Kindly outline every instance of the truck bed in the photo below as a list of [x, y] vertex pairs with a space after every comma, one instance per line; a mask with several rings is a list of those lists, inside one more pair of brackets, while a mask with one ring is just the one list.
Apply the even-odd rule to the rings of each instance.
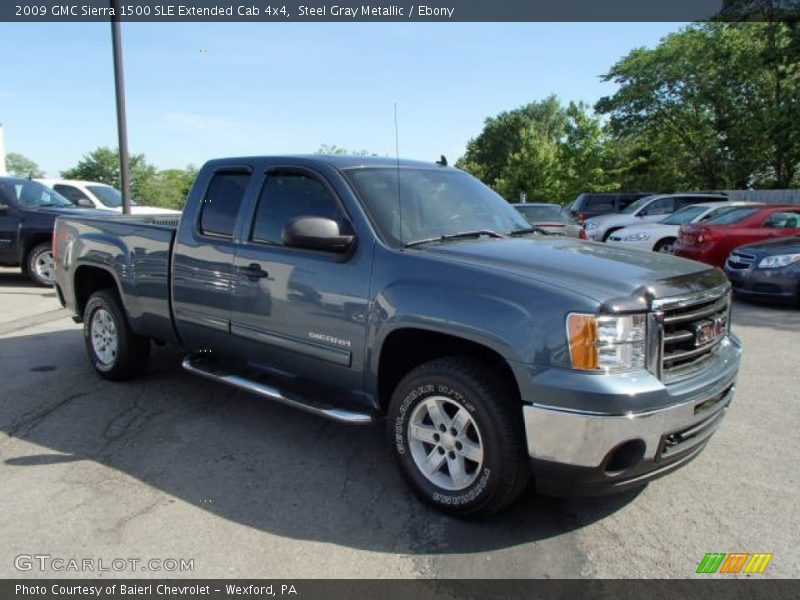
[[81, 296], [81, 283], [86, 277], [110, 274], [116, 282], [133, 330], [140, 334], [167, 342], [173, 342], [177, 339], [172, 321], [170, 294], [170, 256], [180, 215], [150, 215], [122, 216], [114, 215], [108, 217], [86, 216], [62, 217], [57, 220], [54, 241], [56, 254], [63, 256], [65, 271], [73, 274], [56, 285], [66, 307], [77, 307], [80, 315], [80, 308], [86, 299]]

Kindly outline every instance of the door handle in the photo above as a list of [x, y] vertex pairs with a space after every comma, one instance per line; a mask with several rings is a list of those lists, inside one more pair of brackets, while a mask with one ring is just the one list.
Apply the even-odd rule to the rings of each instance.
[[253, 279], [267, 278], [269, 275], [267, 271], [263, 270], [261, 266], [257, 263], [252, 263], [246, 266], [241, 266], [237, 268], [238, 273], [248, 278]]

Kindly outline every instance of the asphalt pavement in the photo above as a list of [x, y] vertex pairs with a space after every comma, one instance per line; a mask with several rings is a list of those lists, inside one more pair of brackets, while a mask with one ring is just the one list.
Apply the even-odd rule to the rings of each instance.
[[[486, 522], [470, 523], [448, 518], [420, 504], [406, 488], [390, 458], [382, 426], [358, 428], [335, 424], [184, 373], [176, 348], [155, 349], [145, 378], [116, 385], [96, 377], [85, 356], [81, 329], [60, 309], [53, 290], [34, 287], [13, 269], [0, 271], [0, 577], [200, 577], [204, 578], [411, 577], [692, 577], [706, 552], [767, 552], [775, 554], [762, 577], [800, 577], [800, 468], [800, 360], [800, 310], [735, 302], [733, 327], [746, 346], [736, 397], [724, 424], [701, 456], [683, 469], [640, 490], [609, 497], [565, 500], [528, 493], [510, 510]], [[67, 568], [71, 557], [97, 571], [39, 570], [42, 562]]]

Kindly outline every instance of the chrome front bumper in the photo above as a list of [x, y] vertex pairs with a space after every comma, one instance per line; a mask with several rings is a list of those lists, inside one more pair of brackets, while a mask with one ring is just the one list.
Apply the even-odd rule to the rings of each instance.
[[[523, 406], [523, 413], [529, 454], [535, 464], [555, 465], [558, 477], [570, 477], [569, 467], [584, 473], [593, 484], [632, 481], [644, 482], [678, 466], [697, 454], [718, 428], [733, 398], [741, 345], [732, 335], [725, 348], [725, 356], [709, 364], [692, 378], [661, 388], [670, 401], [661, 408], [639, 412], [631, 411], [624, 414], [602, 414], [586, 410], [549, 406], [539, 402]], [[617, 450], [625, 447], [634, 448], [636, 456], [631, 464], [621, 469], [613, 466]]]

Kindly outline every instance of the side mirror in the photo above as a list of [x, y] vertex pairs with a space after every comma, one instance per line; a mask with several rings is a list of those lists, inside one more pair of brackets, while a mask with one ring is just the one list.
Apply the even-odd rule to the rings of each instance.
[[341, 235], [338, 223], [331, 219], [321, 217], [303, 216], [291, 220], [284, 228], [282, 234], [283, 242], [286, 246], [331, 252], [344, 253], [350, 249], [354, 241], [354, 235]]
[[81, 198], [77, 201], [77, 205], [82, 208], [94, 208], [94, 204], [87, 198]]

